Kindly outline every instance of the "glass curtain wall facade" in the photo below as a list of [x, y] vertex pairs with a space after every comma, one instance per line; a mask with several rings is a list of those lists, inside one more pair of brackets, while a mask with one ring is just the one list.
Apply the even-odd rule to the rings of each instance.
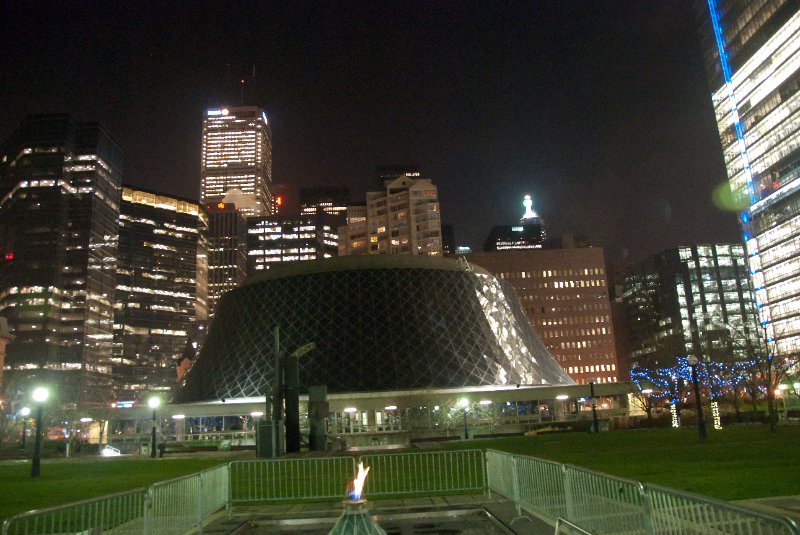
[[245, 284], [223, 296], [208, 336], [174, 401], [178, 403], [263, 396], [274, 389], [276, 369], [276, 327], [280, 350], [284, 356], [313, 341], [317, 347], [299, 359], [301, 392], [313, 385], [325, 385], [330, 393], [365, 392], [489, 385], [573, 385], [530, 327], [512, 287], [477, 266], [466, 266], [456, 260], [438, 257], [399, 255], [363, 255], [310, 262], [285, 263], [250, 278]]
[[788, 354], [800, 351], [800, 187], [800, 31], [800, 2], [793, 0], [755, 0], [748, 2], [728, 0], [696, 0], [695, 6], [701, 17], [706, 63], [727, 172], [734, 198], [740, 210], [743, 233], [759, 319], [780, 353]]
[[623, 300], [627, 307], [627, 325], [630, 333], [632, 366], [659, 351], [659, 345], [670, 339], [681, 341], [685, 355], [706, 356], [715, 357], [709, 353], [747, 358], [745, 339], [755, 343], [760, 339], [743, 245], [736, 244], [709, 245], [685, 246], [660, 253], [629, 269], [624, 278]]
[[90, 404], [104, 402], [111, 394], [111, 368], [115, 279], [116, 274], [122, 151], [98, 123], [74, 123], [68, 115], [40, 115], [29, 117], [4, 145], [0, 154], [0, 240], [4, 263], [0, 272], [0, 313], [8, 319], [14, 339], [7, 347], [6, 389], [22, 388], [26, 378], [50, 382], [55, 400], [65, 403]]
[[207, 257], [207, 216], [197, 203], [156, 193], [123, 187], [120, 220], [119, 251], [117, 277], [113, 372], [121, 387], [124, 399], [134, 399], [148, 391], [171, 389], [176, 383], [176, 367], [191, 336], [207, 319], [207, 269], [204, 265]]
[[271, 215], [273, 206], [272, 189], [272, 150], [271, 129], [264, 111], [257, 107], [238, 107], [207, 110], [203, 125], [200, 201], [205, 205], [224, 201], [228, 195], [236, 195], [236, 203], [245, 215]]

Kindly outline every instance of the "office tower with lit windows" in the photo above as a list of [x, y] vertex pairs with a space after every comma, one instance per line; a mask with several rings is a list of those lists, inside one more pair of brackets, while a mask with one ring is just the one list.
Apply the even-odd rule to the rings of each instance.
[[762, 0], [747, 2], [728, 0], [695, 0], [695, 8], [700, 15], [707, 71], [728, 176], [735, 204], [740, 213], [748, 263], [759, 319], [769, 338], [774, 339], [779, 354], [796, 354], [800, 348], [800, 257], [795, 253], [800, 246], [800, 88], [800, 4], [795, 0]]
[[337, 256], [337, 216], [325, 213], [316, 213], [292, 217], [276, 216], [247, 218], [248, 275], [252, 275], [280, 263], [322, 259]]
[[383, 191], [367, 192], [365, 206], [349, 206], [347, 210], [347, 223], [339, 228], [339, 256], [366, 254], [397, 254], [442, 256], [441, 224], [437, 188], [428, 180], [404, 174], [397, 178], [386, 180]]
[[169, 391], [176, 383], [176, 368], [188, 343], [194, 340], [194, 333], [205, 324], [207, 317], [207, 239], [208, 218], [197, 202], [123, 186], [120, 219], [114, 334], [113, 371], [125, 399], [135, 399], [153, 391]]
[[712, 244], [706, 245], [683, 246], [654, 255], [628, 269], [625, 274], [622, 298], [627, 310], [627, 328], [630, 336], [631, 362], [633, 366], [653, 355], [678, 352], [699, 357], [722, 358], [716, 352], [746, 358], [747, 339], [753, 344], [758, 344], [759, 335], [744, 249], [741, 244]]
[[613, 383], [620, 379], [616, 353], [610, 301], [606, 280], [604, 253], [602, 248], [584, 248], [505, 250], [464, 255], [466, 262], [480, 266], [502, 280], [511, 284], [515, 289], [529, 322], [549, 352], [576, 383]]
[[67, 115], [37, 115], [28, 117], [0, 149], [0, 246], [2, 253], [0, 272], [0, 314], [7, 319], [14, 339], [7, 346], [5, 387], [9, 399], [26, 389], [28, 381], [47, 382], [57, 403], [93, 404], [106, 401], [113, 394], [111, 368], [122, 152], [100, 124], [75, 122]]
[[350, 203], [350, 193], [349, 189], [345, 187], [329, 186], [318, 186], [316, 187], [304, 187], [299, 189], [299, 199], [300, 211], [302, 215], [323, 214], [340, 217], [343, 225], [346, 220], [346, 215], [347, 207]]
[[202, 204], [234, 203], [245, 216], [271, 215], [273, 210], [272, 185], [272, 148], [271, 129], [264, 111], [257, 107], [230, 107], [207, 110], [203, 123], [200, 200]]
[[208, 216], [208, 308], [209, 316], [213, 316], [217, 302], [224, 293], [239, 286], [247, 277], [247, 219], [235, 204], [219, 202], [215, 204], [205, 206]]
[[547, 236], [545, 223], [532, 208], [533, 202], [530, 195], [525, 195], [523, 202], [525, 210], [523, 215], [518, 223], [514, 225], [506, 225], [494, 227], [485, 241], [484, 252], [507, 250], [521, 250], [543, 248], [546, 242]]

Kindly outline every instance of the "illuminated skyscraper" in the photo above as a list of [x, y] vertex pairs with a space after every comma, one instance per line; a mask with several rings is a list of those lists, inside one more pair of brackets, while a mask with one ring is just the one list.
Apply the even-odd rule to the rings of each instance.
[[617, 382], [620, 377], [615, 346], [609, 294], [606, 283], [605, 264], [603, 248], [582, 248], [506, 250], [469, 254], [464, 256], [470, 264], [476, 264], [514, 287], [529, 322], [545, 346], [564, 370], [579, 384]]
[[630, 334], [632, 365], [660, 352], [666, 340], [673, 338], [675, 351], [684, 350], [683, 354], [719, 358], [721, 354], [747, 358], [743, 348], [758, 342], [757, 332], [744, 250], [741, 244], [712, 244], [706, 245], [683, 246], [654, 255], [628, 269], [624, 278], [623, 300], [627, 310], [627, 327]]
[[202, 204], [234, 203], [244, 215], [271, 215], [273, 206], [272, 189], [272, 153], [271, 130], [265, 112], [259, 107], [239, 107], [207, 110], [203, 128], [200, 199]]
[[779, 351], [786, 354], [800, 351], [800, 257], [796, 254], [800, 245], [800, 91], [800, 3], [794, 0], [756, 0], [748, 2], [729, 0], [696, 0], [695, 5], [702, 18], [706, 63], [729, 182], [740, 213], [749, 267], [759, 318], [769, 337], [775, 340]]
[[15, 339], [7, 345], [6, 389], [24, 389], [26, 379], [50, 383], [56, 402], [81, 404], [103, 402], [112, 396], [111, 368], [115, 279], [116, 275], [122, 151], [98, 123], [75, 123], [68, 115], [38, 115], [27, 118], [0, 150], [0, 245], [3, 265], [0, 269], [0, 315], [6, 317]]
[[193, 334], [207, 320], [207, 249], [206, 240], [208, 217], [197, 203], [161, 194], [123, 187], [121, 204], [115, 316], [113, 370], [125, 399], [134, 399], [155, 390], [168, 390], [176, 383], [176, 367], [189, 340], [193, 340]]
[[247, 221], [243, 213], [235, 204], [219, 202], [205, 207], [207, 211], [209, 220], [208, 241], [209, 260], [208, 265], [208, 306], [209, 316], [213, 316], [218, 300], [224, 293], [237, 287], [247, 278]]
[[441, 224], [437, 188], [428, 180], [405, 174], [397, 178], [385, 181], [383, 191], [367, 192], [366, 206], [350, 206], [347, 210], [347, 224], [339, 228], [339, 256], [366, 254], [396, 254], [442, 256]]

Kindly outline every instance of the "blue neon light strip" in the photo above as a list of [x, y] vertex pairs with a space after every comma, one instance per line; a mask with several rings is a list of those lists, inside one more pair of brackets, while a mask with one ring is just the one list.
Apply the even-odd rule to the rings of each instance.
[[743, 128], [741, 124], [739, 114], [732, 82], [732, 73], [727, 53], [725, 49], [725, 44], [717, 7], [717, 0], [708, 0], [708, 5], [723, 76], [728, 93], [728, 98], [731, 106], [735, 132], [739, 145], [740, 152], [743, 162], [743, 169], [747, 183], [748, 192], [750, 199], [750, 205], [754, 204], [759, 200], [754, 186], [744, 134]]
[[[732, 72], [725, 47], [725, 43], [717, 7], [717, 0], [708, 0], [708, 5], [724, 81], [727, 89], [729, 102], [731, 106], [735, 132], [738, 142], [743, 164], [743, 170], [746, 179], [751, 208], [760, 200], [757, 195], [750, 166], [743, 128], [741, 124], [732, 83]], [[759, 311], [763, 306], [757, 296], [757, 292], [754, 293], [756, 307]], [[742, 224], [747, 224], [749, 218], [746, 211], [742, 215]], [[749, 233], [745, 230], [742, 235], [746, 244], [750, 238]], [[756, 240], [756, 250], [749, 256], [754, 257], [759, 255]], [[761, 320], [762, 325], [768, 324], [770, 320]], [[751, 275], [755, 274], [751, 269]]]

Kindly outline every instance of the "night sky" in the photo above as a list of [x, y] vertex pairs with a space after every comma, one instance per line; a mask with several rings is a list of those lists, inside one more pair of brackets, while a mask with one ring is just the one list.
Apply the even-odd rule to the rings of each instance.
[[126, 153], [125, 183], [193, 199], [198, 197], [202, 118], [207, 108], [243, 103], [265, 108], [273, 131], [273, 180], [292, 205], [298, 186], [345, 185], [356, 201], [376, 186], [375, 167], [381, 164], [415, 164], [439, 189], [444, 222], [454, 225], [457, 242], [479, 250], [492, 225], [515, 223], [522, 214], [522, 196], [528, 192], [554, 235], [569, 232], [586, 234], [612, 261], [635, 260], [679, 244], [740, 240], [734, 214], [715, 208], [712, 190], [726, 179], [702, 62], [697, 26], [689, 0], [462, 2], [430, 0], [422, 2], [349, 1], [341, 2], [23, 2], [0, 0], [0, 139], [4, 140], [28, 113], [59, 112], [104, 123]]

